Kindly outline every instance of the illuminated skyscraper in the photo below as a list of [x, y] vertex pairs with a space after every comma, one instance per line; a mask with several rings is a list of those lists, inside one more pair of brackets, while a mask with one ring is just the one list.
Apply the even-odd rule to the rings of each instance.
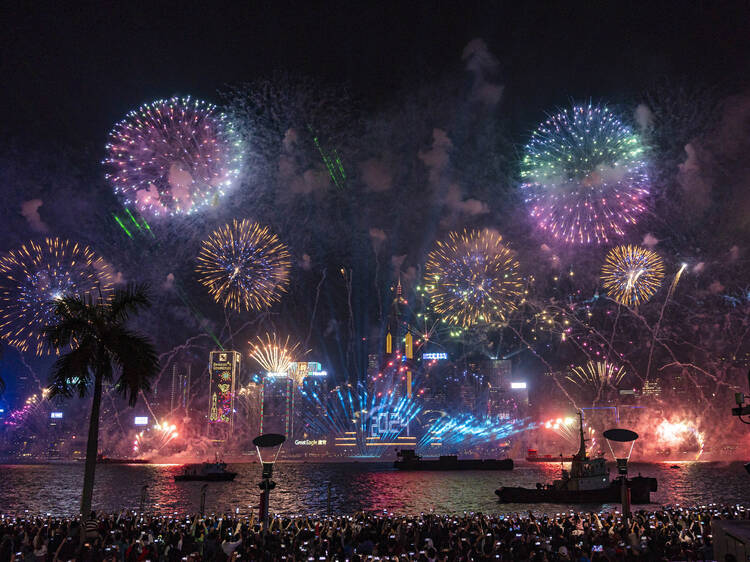
[[240, 353], [233, 351], [211, 351], [209, 362], [209, 373], [210, 377], [209, 390], [209, 408], [208, 417], [210, 437], [217, 440], [226, 440], [234, 429], [234, 403], [236, 386], [240, 371]]

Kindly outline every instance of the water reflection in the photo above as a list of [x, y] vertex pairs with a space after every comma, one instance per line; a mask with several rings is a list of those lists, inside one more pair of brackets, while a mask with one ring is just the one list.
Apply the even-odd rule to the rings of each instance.
[[[288, 514], [325, 513], [328, 483], [331, 482], [331, 506], [336, 513], [350, 513], [360, 510], [384, 510], [399, 513], [409, 513], [433, 510], [440, 512], [482, 511], [487, 512], [527, 510], [557, 512], [572, 506], [548, 505], [498, 504], [493, 491], [500, 485], [534, 486], [536, 482], [547, 482], [559, 476], [560, 465], [544, 464], [517, 467], [513, 472], [401, 472], [393, 470], [389, 463], [279, 463], [274, 478], [278, 484], [271, 497], [272, 512]], [[103, 465], [98, 467], [94, 503], [97, 509], [112, 511], [138, 508], [142, 486], [147, 486], [147, 504], [159, 512], [197, 512], [200, 501], [202, 482], [175, 482], [173, 476], [181, 471], [180, 465]], [[633, 464], [631, 473], [657, 477], [660, 489], [653, 497], [657, 503], [696, 505], [711, 503], [747, 503], [750, 499], [747, 477], [741, 463], [724, 464], [695, 462], [683, 464], [671, 469], [669, 464]], [[83, 465], [0, 466], [0, 511], [7, 513], [37, 512], [58, 514], [73, 513], [78, 510], [83, 473]], [[245, 514], [258, 505], [260, 470], [258, 464], [238, 464], [230, 467], [239, 473], [233, 482], [208, 484], [206, 511], [237, 511]], [[574, 509], [597, 509], [601, 506], [579, 506]]]

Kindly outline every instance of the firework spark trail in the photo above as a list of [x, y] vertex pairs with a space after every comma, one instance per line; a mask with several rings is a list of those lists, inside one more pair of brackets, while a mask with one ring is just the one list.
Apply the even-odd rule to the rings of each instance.
[[509, 315], [516, 310], [521, 299], [522, 289], [519, 265], [511, 251], [502, 244], [502, 237], [490, 229], [449, 233], [447, 241], [438, 241], [435, 249], [428, 254], [425, 269], [425, 285], [434, 310], [452, 324], [464, 327], [470, 327], [479, 323], [502, 323], [507, 321]]
[[621, 312], [622, 305], [618, 302], [616, 315], [614, 320], [611, 334], [608, 345], [608, 356], [612, 357], [610, 354], [614, 348], [614, 339], [616, 334], [616, 330], [619, 319]]
[[659, 317], [655, 328], [653, 332], [653, 336], [649, 352], [647, 367], [644, 380], [648, 381], [649, 377], [654, 348], [656, 344], [658, 334], [666, 307], [676, 287], [683, 272], [686, 268], [687, 264], [683, 263], [674, 278], [661, 309]]
[[[555, 371], [546, 359], [539, 354], [514, 326], [510, 325], [508, 326], [519, 339], [547, 368], [549, 373], [554, 373]], [[575, 401], [560, 382], [553, 375], [553, 379], [558, 387], [561, 391], [575, 408], [578, 409]]]
[[638, 216], [646, 210], [644, 200], [649, 193], [645, 148], [637, 134], [629, 127], [625, 125], [605, 106], [589, 105], [562, 111], [544, 121], [533, 133], [521, 162], [522, 189], [532, 217], [537, 220], [539, 228], [551, 235], [555, 240], [570, 244], [607, 244], [611, 238], [624, 236], [624, 226], [635, 224]]
[[240, 221], [236, 220], [216, 230], [202, 244], [197, 259], [196, 272], [199, 276], [200, 283], [207, 287], [209, 292], [216, 302], [237, 312], [266, 309], [281, 299], [281, 293], [286, 292], [289, 283], [290, 255], [285, 245], [279, 241], [278, 237], [267, 228], [246, 219]]
[[[729, 384], [721, 381], [714, 375], [706, 371], [700, 369], [689, 363], [684, 363], [680, 361], [674, 351], [663, 340], [654, 337], [652, 341], [659, 344], [669, 355], [672, 358], [673, 364], [681, 365], [692, 366], [697, 370], [710, 377], [718, 384], [724, 384], [729, 387], [732, 387]], [[699, 392], [705, 406], [713, 410], [716, 410], [716, 406], [710, 401], [708, 399], [701, 387], [696, 381], [691, 379], [695, 383], [695, 389]], [[649, 325], [645, 318], [632, 309], [628, 311], [636, 318], [640, 320], [653, 337], [654, 331]], [[644, 382], [647, 379], [640, 379]]]
[[107, 392], [106, 395], [110, 400], [111, 406], [115, 415], [115, 418], [122, 435], [125, 436], [126, 434], [125, 428], [123, 426], [120, 419], [120, 414], [113, 396], [111, 392]]
[[[172, 364], [174, 357], [180, 353], [185, 352], [198, 347], [193, 345], [194, 342], [202, 338], [211, 337], [209, 334], [203, 333], [190, 337], [184, 342], [174, 347], [170, 350], [159, 355], [159, 363], [162, 367], [154, 379], [153, 388], [158, 388], [161, 379], [164, 374]], [[147, 402], [145, 395], [141, 393], [142, 398]]]
[[106, 177], [126, 206], [157, 217], [191, 214], [216, 203], [236, 182], [242, 169], [243, 145], [227, 116], [216, 111], [216, 107], [203, 101], [175, 97], [168, 100], [158, 100], [132, 111], [112, 129], [106, 146], [107, 156], [103, 163], [107, 171]]
[[[630, 360], [618, 353], [608, 338], [591, 324], [584, 321], [574, 314], [565, 316], [579, 327], [586, 329], [588, 334], [593, 336], [595, 340], [607, 346], [607, 353], [613, 353], [617, 358], [618, 362], [622, 362], [629, 368], [631, 373], [637, 373], [637, 370]], [[590, 351], [581, 345], [575, 337], [569, 337], [566, 341], [570, 342], [590, 360], [596, 359], [590, 355]], [[625, 309], [645, 323], [645, 319], [641, 317], [632, 309], [627, 308]], [[561, 309], [562, 314], [567, 314], [567, 310]]]
[[326, 268], [323, 268], [321, 278], [316, 288], [316, 294], [313, 306], [308, 332], [303, 346], [307, 347], [311, 335], [316, 314], [320, 295], [321, 288], [326, 278], [327, 270]]
[[564, 418], [559, 418], [548, 420], [539, 424], [542, 427], [553, 431], [557, 434], [565, 439], [570, 445], [578, 445], [579, 436], [577, 429], [577, 420], [572, 417], [568, 417]]
[[39, 392], [43, 392], [47, 389], [48, 385], [43, 384], [41, 380], [36, 373], [28, 363], [23, 353], [19, 349], [18, 356], [24, 366], [30, 373], [34, 378], [37, 384]]

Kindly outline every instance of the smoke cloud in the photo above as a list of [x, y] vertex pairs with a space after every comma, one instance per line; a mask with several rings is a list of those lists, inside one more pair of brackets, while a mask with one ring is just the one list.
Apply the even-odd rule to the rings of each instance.
[[47, 225], [41, 218], [39, 212], [39, 208], [43, 205], [43, 201], [40, 199], [31, 199], [33, 200], [26, 201], [21, 204], [21, 213], [31, 228], [36, 232], [46, 232], [49, 230]]
[[634, 116], [635, 120], [638, 125], [639, 129], [643, 132], [653, 127], [654, 121], [654, 116], [650, 108], [646, 104], [640, 103], [636, 108], [634, 112]]
[[499, 64], [497, 59], [489, 50], [484, 39], [476, 38], [469, 42], [463, 50], [462, 59], [465, 63], [465, 69], [472, 74], [474, 79], [471, 98], [488, 106], [495, 106], [500, 100], [503, 93], [503, 86], [493, 82], [498, 72]]
[[644, 237], [642, 243], [645, 246], [651, 249], [652, 249], [660, 242], [653, 234], [649, 233], [647, 233]]
[[470, 216], [474, 216], [489, 213], [489, 208], [487, 204], [474, 198], [462, 199], [461, 188], [456, 184], [451, 184], [446, 195], [444, 202], [446, 206], [456, 212]]
[[433, 141], [431, 147], [427, 150], [419, 150], [418, 157], [429, 170], [429, 180], [431, 184], [437, 184], [441, 177], [443, 171], [446, 169], [449, 162], [449, 152], [452, 147], [452, 143], [446, 132], [436, 127], [433, 131]]
[[369, 191], [376, 192], [383, 192], [391, 189], [393, 182], [393, 176], [389, 167], [384, 161], [372, 158], [363, 162], [359, 165], [363, 182]]

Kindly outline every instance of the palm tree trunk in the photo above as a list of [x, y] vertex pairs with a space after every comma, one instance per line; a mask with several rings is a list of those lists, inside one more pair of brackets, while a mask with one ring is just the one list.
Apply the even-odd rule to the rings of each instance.
[[102, 394], [102, 375], [96, 374], [95, 379], [87, 444], [83, 489], [81, 504], [81, 510], [82, 522], [85, 522], [91, 511], [97, 457], [98, 453], [98, 439], [99, 423], [100, 405]]

